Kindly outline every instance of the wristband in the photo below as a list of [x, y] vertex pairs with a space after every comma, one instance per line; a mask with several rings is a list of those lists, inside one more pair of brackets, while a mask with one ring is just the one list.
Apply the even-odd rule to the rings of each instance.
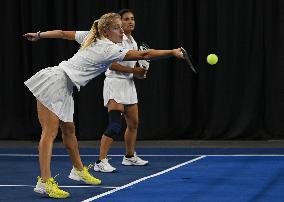
[[39, 32], [36, 32], [37, 38], [40, 39], [42, 38], [40, 37], [41, 31], [37, 31]]

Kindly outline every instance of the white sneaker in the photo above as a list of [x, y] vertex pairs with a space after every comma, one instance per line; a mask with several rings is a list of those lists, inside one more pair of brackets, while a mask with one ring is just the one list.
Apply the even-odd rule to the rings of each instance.
[[142, 166], [146, 165], [150, 162], [145, 160], [144, 160], [137, 156], [136, 152], [135, 152], [133, 157], [129, 158], [128, 159], [125, 155], [123, 158], [122, 165], [131, 166], [131, 165]]
[[115, 168], [108, 163], [108, 160], [110, 159], [104, 158], [106, 159], [102, 159], [100, 163], [97, 164], [96, 162], [94, 166], [94, 171], [99, 172], [113, 172], [117, 169]]

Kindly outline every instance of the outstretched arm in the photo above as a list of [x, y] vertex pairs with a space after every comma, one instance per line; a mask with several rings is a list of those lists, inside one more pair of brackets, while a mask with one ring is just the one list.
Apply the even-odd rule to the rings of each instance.
[[178, 49], [166, 50], [161, 50], [149, 49], [144, 51], [130, 50], [127, 53], [124, 58], [124, 60], [153, 60], [157, 59], [166, 58], [173, 56], [178, 57], [176, 58], [184, 59], [180, 48], [176, 48]]
[[22, 36], [26, 38], [30, 41], [38, 41], [39, 39], [46, 38], [55, 38], [71, 40], [75, 40], [75, 31], [68, 31], [56, 30], [52, 30], [54, 31], [39, 32], [41, 31], [34, 33], [27, 33]]

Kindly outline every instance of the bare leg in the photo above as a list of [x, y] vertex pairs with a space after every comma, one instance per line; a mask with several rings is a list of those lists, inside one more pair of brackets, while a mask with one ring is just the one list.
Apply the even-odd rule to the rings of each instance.
[[60, 121], [60, 127], [62, 132], [62, 136], [63, 142], [70, 156], [72, 162], [75, 168], [76, 168], [79, 170], [81, 170], [83, 168], [83, 164], [80, 157], [77, 139], [75, 133], [75, 126], [73, 122], [64, 122]]
[[[105, 159], [107, 155], [113, 141], [113, 139], [104, 135], [103, 135], [101, 139], [100, 152], [99, 160]], [[122, 112], [124, 111], [124, 105], [118, 103], [113, 100], [110, 100], [108, 104], [108, 111], [114, 110], [118, 110]]]
[[57, 116], [38, 101], [37, 100], [37, 104], [38, 118], [42, 128], [42, 132], [41, 137], [38, 148], [39, 150], [39, 160], [41, 176], [43, 182], [44, 182], [49, 178], [51, 177], [51, 172], [50, 168], [52, 152], [53, 144], [54, 140], [56, 137], [58, 130], [59, 124], [59, 120]]
[[125, 132], [124, 136], [126, 151], [126, 155], [133, 155], [135, 151], [136, 142], [137, 136], [137, 130], [139, 121], [138, 120], [138, 105], [136, 104], [132, 105], [130, 105], [125, 107], [125, 119], [127, 124], [127, 128]]
[[103, 135], [101, 139], [100, 152], [99, 156], [99, 160], [101, 160], [107, 157], [108, 152], [110, 147], [111, 147], [113, 140], [113, 139], [104, 135]]

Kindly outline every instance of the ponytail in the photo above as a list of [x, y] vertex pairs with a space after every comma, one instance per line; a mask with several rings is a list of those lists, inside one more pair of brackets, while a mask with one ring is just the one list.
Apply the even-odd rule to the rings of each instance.
[[84, 49], [88, 47], [89, 45], [90, 47], [90, 44], [97, 41], [97, 37], [98, 38], [100, 39], [100, 35], [98, 29], [98, 24], [99, 20], [95, 20], [91, 28], [91, 29], [88, 34], [86, 38], [82, 44], [81, 45], [80, 49]]

